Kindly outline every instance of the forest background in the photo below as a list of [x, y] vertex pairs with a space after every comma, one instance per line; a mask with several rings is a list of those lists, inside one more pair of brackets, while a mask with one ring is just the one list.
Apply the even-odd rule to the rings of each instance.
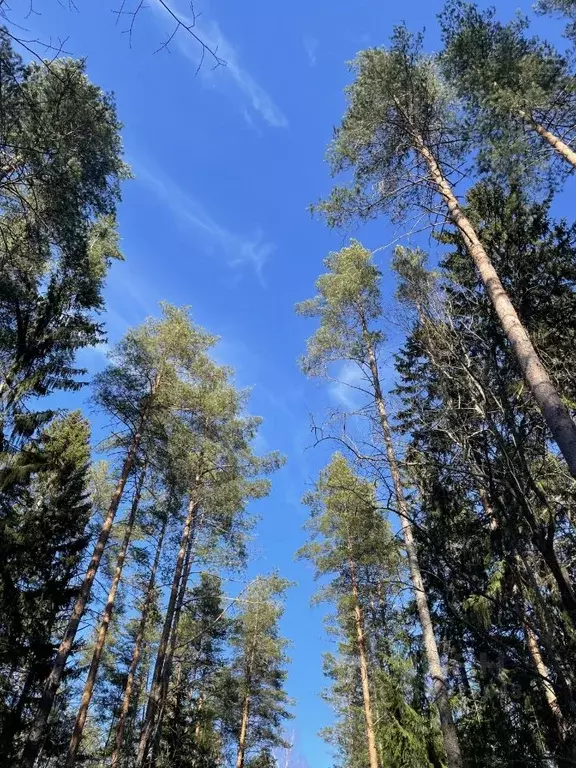
[[[425, 49], [433, 52], [441, 48], [436, 18], [441, 2], [409, 0], [401, 4], [360, 0], [352, 6], [323, 0], [282, 4], [253, 0], [248, 3], [203, 2], [197, 26], [204, 40], [216, 48], [227, 65], [214, 68], [209, 57], [199, 69], [200, 49], [190, 37], [182, 33], [161, 51], [171, 23], [152, 0], [129, 35], [127, 19], [116, 15], [112, 0], [77, 3], [77, 8], [47, 0], [19, 20], [32, 36], [59, 46], [75, 57], [86, 57], [88, 77], [103, 89], [115, 92], [126, 157], [136, 178], [125, 183], [118, 217], [125, 261], [112, 264], [106, 287], [106, 327], [110, 345], [149, 315], [157, 315], [159, 299], [191, 307], [195, 321], [222, 337], [216, 349], [217, 361], [235, 367], [238, 385], [252, 387], [250, 410], [265, 418], [256, 448], [280, 450], [288, 462], [274, 477], [271, 495], [254, 506], [261, 517], [248, 576], [275, 568], [298, 584], [289, 592], [281, 632], [293, 642], [287, 689], [295, 701], [293, 765], [329, 766], [328, 749], [316, 734], [332, 717], [318, 695], [324, 684], [321, 655], [330, 645], [322, 626], [322, 610], [308, 608], [315, 587], [310, 568], [293, 558], [304, 538], [302, 526], [307, 514], [300, 500], [326, 462], [330, 446], [312, 447], [311, 416], [331, 407], [355, 407], [354, 370], [342, 365], [334, 382], [322, 388], [302, 376], [296, 363], [315, 324], [294, 315], [293, 304], [309, 295], [325, 255], [345, 243], [343, 232], [331, 231], [309, 216], [307, 205], [328, 193], [332, 185], [323, 158], [333, 125], [339, 124], [344, 107], [343, 89], [352, 79], [345, 65], [360, 49], [386, 42], [394, 25], [404, 20], [412, 30], [426, 28]], [[378, 251], [375, 262], [384, 270], [384, 302], [391, 305], [395, 284], [388, 267], [394, 241], [407, 227], [396, 230], [381, 219], [362, 228], [363, 244]], [[562, 21], [539, 17], [533, 30], [563, 50]], [[83, 350], [78, 358], [91, 375], [104, 368], [107, 347]], [[570, 215], [569, 200], [575, 189], [570, 181], [552, 203], [554, 216]], [[518, 9], [530, 14], [530, 4], [501, 0], [497, 5], [500, 20], [508, 21]], [[86, 406], [87, 392], [54, 396], [54, 405]], [[426, 231], [412, 234], [408, 242], [439, 253]], [[390, 356], [402, 341], [402, 331], [392, 326], [388, 343]], [[94, 443], [107, 425], [93, 415]], [[392, 384], [392, 362], [384, 371], [384, 387]]]

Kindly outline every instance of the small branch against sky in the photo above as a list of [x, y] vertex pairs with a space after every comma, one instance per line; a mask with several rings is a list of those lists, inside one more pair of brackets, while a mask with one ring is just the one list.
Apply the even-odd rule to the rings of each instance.
[[[172, 25], [171, 30], [156, 51], [167, 50], [177, 35], [182, 34], [188, 35], [199, 45], [200, 55], [196, 73], [198, 73], [206, 61], [210, 62], [212, 69], [226, 65], [226, 61], [218, 54], [218, 44], [214, 45], [199, 32], [197, 22], [201, 14], [196, 11], [194, 3], [190, 0], [188, 7], [189, 16], [183, 14], [176, 10], [165, 0], [152, 0], [157, 6], [165, 12]], [[128, 35], [131, 44], [135, 24], [142, 11], [150, 7], [144, 0], [137, 0], [130, 6], [126, 0], [122, 0], [121, 4], [114, 12], [119, 20], [123, 18], [128, 20], [128, 27], [124, 30]]]

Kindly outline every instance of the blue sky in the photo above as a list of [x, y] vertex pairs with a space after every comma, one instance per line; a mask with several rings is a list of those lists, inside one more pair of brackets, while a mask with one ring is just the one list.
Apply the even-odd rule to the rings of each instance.
[[[314, 585], [308, 568], [292, 559], [303, 540], [301, 528], [306, 513], [299, 500], [326, 460], [326, 449], [311, 449], [310, 411], [320, 415], [327, 406], [347, 405], [350, 395], [343, 384], [320, 387], [301, 376], [296, 362], [314, 325], [294, 315], [293, 304], [311, 295], [324, 255], [342, 245], [343, 233], [331, 232], [310, 217], [306, 207], [329, 191], [330, 179], [323, 155], [344, 108], [343, 89], [349, 78], [345, 62], [363, 47], [385, 43], [393, 24], [404, 20], [413, 28], [427, 27], [427, 46], [432, 50], [439, 45], [435, 17], [442, 4], [436, 0], [405, 0], [402, 4], [368, 0], [349, 3], [320, 0], [285, 3], [258, 1], [234, 2], [197, 0], [198, 31], [228, 63], [212, 71], [209, 59], [197, 75], [200, 48], [182, 31], [166, 50], [154, 53], [172, 30], [165, 12], [151, 0], [138, 16], [131, 39], [125, 32], [129, 21], [114, 14], [121, 0], [76, 0], [77, 11], [56, 0], [43, 0], [22, 24], [44, 40], [64, 39], [64, 50], [87, 59], [91, 79], [116, 95], [127, 159], [136, 179], [125, 184], [119, 216], [125, 262], [113, 265], [106, 292], [108, 334], [112, 343], [130, 326], [157, 312], [158, 300], [191, 305], [195, 320], [222, 337], [216, 352], [220, 360], [235, 367], [239, 384], [253, 387], [251, 410], [265, 418], [261, 446], [281, 450], [289, 461], [275, 478], [273, 494], [256, 509], [262, 516], [257, 543], [260, 555], [250, 572], [278, 570], [299, 584], [289, 594], [283, 630], [293, 643], [288, 692], [298, 700], [292, 725], [301, 762], [315, 768], [330, 766], [329, 753], [316, 732], [330, 721], [330, 713], [318, 696], [322, 687], [321, 654], [326, 648], [320, 609], [308, 607]], [[380, 220], [359, 233], [367, 246], [375, 249], [391, 242], [397, 233]], [[91, 371], [103, 366], [104, 355], [98, 350], [83, 355]], [[505, 1], [496, 3], [504, 16], [529, 5]], [[559, 25], [547, 20], [538, 24], [557, 39]], [[390, 252], [381, 250], [377, 258], [385, 270]], [[389, 300], [394, 286], [385, 279], [384, 293]], [[186, 2], [175, 2], [173, 7], [187, 14]]]

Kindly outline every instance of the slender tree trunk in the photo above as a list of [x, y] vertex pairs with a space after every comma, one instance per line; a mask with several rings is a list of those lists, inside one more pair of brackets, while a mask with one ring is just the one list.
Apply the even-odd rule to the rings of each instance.
[[554, 579], [556, 583], [560, 600], [574, 627], [576, 627], [576, 598], [570, 577], [559, 560], [554, 545], [554, 541], [552, 536], [540, 535], [536, 532], [533, 537], [535, 547], [542, 557]]
[[259, 621], [259, 613], [257, 610], [256, 619], [256, 625], [245, 674], [245, 696], [242, 711], [241, 725], [240, 729], [236, 762], [236, 768], [244, 768], [247, 737], [250, 707], [251, 683], [256, 650], [258, 625]]
[[74, 765], [81, 740], [91, 699], [93, 694], [103, 650], [111, 620], [114, 604], [135, 522], [146, 472], [146, 465], [141, 471], [128, 518], [126, 522], [124, 537], [119, 550], [115, 569], [101, 621], [86, 681], [71, 738], [66, 763], [66, 768], [70, 768]]
[[358, 587], [356, 575], [356, 570], [354, 561], [351, 558], [349, 564], [352, 586], [352, 592], [354, 604], [354, 620], [357, 637], [357, 642], [363, 698], [366, 727], [366, 733], [370, 768], [378, 768], [378, 754], [377, 752], [370, 690], [366, 649], [362, 611], [359, 601]]
[[171, 627], [167, 653], [163, 664], [160, 697], [153, 732], [151, 753], [153, 766], [159, 745], [169, 686], [172, 673], [172, 664], [177, 642], [179, 623], [184, 602], [192, 564], [192, 551], [198, 519], [198, 515], [194, 515], [186, 553], [184, 566], [176, 603]]
[[111, 768], [118, 768], [123, 745], [126, 720], [130, 707], [136, 672], [141, 656], [153, 594], [155, 589], [156, 575], [158, 569], [168, 518], [165, 516], [161, 529], [157, 544], [153, 563], [145, 593], [142, 610], [127, 678], [125, 686], [116, 729], [115, 746], [111, 758]]
[[242, 713], [241, 726], [239, 736], [238, 750], [236, 762], [236, 768], [244, 768], [246, 741], [248, 724], [250, 700], [249, 692], [247, 691], [244, 699]]
[[145, 717], [140, 740], [136, 762], [136, 768], [142, 768], [147, 758], [151, 744], [157, 711], [161, 702], [162, 676], [176, 604], [186, 554], [195, 516], [198, 509], [198, 503], [192, 496], [189, 502], [180, 545], [176, 561], [172, 585], [162, 633], [157, 653], [153, 677], [147, 704]]
[[152, 397], [158, 384], [156, 380], [155, 387], [148, 398], [124, 461], [119, 481], [113, 495], [89, 564], [64, 635], [58, 650], [51, 672], [46, 681], [41, 699], [22, 756], [21, 768], [33, 768], [43, 748], [47, 723], [79, 625], [89, 600], [93, 583], [101, 562], [102, 556], [109, 537], [113, 522], [124, 492], [125, 486], [134, 464], [146, 424]]
[[519, 110], [518, 113], [520, 116], [545, 142], [567, 162], [571, 165], [576, 168], [576, 152], [568, 145], [558, 137], [546, 129], [523, 110]]
[[576, 426], [541, 361], [488, 256], [468, 218], [464, 215], [450, 185], [440, 169], [435, 157], [419, 135], [415, 135], [415, 146], [428, 168], [430, 177], [446, 204], [453, 222], [462, 236], [468, 252], [476, 267], [529, 388], [538, 405], [546, 423], [568, 466], [572, 476], [576, 478]]
[[562, 713], [555, 691], [550, 678], [550, 673], [542, 657], [540, 650], [538, 641], [534, 631], [528, 623], [524, 620], [524, 627], [527, 644], [530, 656], [536, 670], [545, 698], [547, 704], [561, 741], [564, 741], [567, 733], [567, 725]]
[[195, 744], [197, 745], [199, 741], [200, 737], [202, 733], [202, 724], [201, 720], [202, 712], [204, 704], [204, 696], [201, 692], [198, 699], [198, 703], [196, 711], [196, 716], [197, 718], [194, 731], [194, 736]]
[[395, 493], [411, 579], [413, 585], [429, 670], [432, 679], [447, 759], [448, 768], [463, 768], [463, 764], [458, 737], [449, 700], [446, 677], [442, 667], [423, 581], [418, 561], [417, 550], [399, 469], [380, 381], [377, 360], [366, 323], [363, 318], [364, 335], [374, 390], [374, 395], [385, 444], [387, 457]]

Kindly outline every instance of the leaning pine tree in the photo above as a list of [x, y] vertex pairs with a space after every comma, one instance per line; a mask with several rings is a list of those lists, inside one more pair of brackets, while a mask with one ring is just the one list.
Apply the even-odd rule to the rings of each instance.
[[507, 24], [498, 23], [494, 7], [481, 11], [473, 4], [459, 0], [449, 0], [441, 16], [445, 49], [441, 57], [444, 72], [468, 108], [475, 139], [483, 150], [482, 155], [493, 166], [511, 161], [513, 167], [528, 165], [532, 157], [542, 157], [542, 147], [546, 150], [542, 159], [558, 158], [576, 169], [576, 152], [571, 145], [576, 127], [576, 95], [569, 58], [556, 51], [549, 43], [527, 36], [527, 21], [523, 18], [516, 18]]
[[353, 168], [354, 180], [350, 187], [336, 187], [329, 198], [318, 206], [332, 226], [355, 218], [368, 219], [383, 211], [398, 215], [404, 220], [409, 209], [416, 209], [422, 216], [434, 208], [438, 197], [443, 201], [448, 219], [455, 225], [479, 274], [527, 384], [541, 411], [552, 436], [565, 459], [572, 475], [576, 478], [576, 425], [540, 358], [471, 222], [463, 211], [450, 183], [450, 176], [460, 164], [467, 147], [457, 123], [447, 87], [440, 77], [436, 61], [421, 52], [421, 38], [412, 36], [403, 26], [395, 30], [390, 48], [369, 49], [360, 53], [354, 64], [356, 79], [348, 89], [349, 105], [331, 148], [331, 162], [334, 173]]
[[303, 315], [320, 318], [320, 326], [309, 341], [307, 354], [303, 361], [304, 370], [313, 375], [322, 375], [332, 362], [346, 361], [358, 366], [369, 391], [384, 442], [415, 596], [429, 669], [433, 682], [449, 768], [460, 768], [462, 761], [458, 739], [449, 698], [446, 675], [442, 666], [420, 568], [408, 502], [405, 493], [380, 379], [378, 352], [383, 336], [376, 324], [381, 317], [380, 274], [372, 262], [371, 254], [356, 241], [339, 252], [330, 254], [326, 260], [328, 271], [317, 280], [318, 296], [298, 305], [297, 310]]

